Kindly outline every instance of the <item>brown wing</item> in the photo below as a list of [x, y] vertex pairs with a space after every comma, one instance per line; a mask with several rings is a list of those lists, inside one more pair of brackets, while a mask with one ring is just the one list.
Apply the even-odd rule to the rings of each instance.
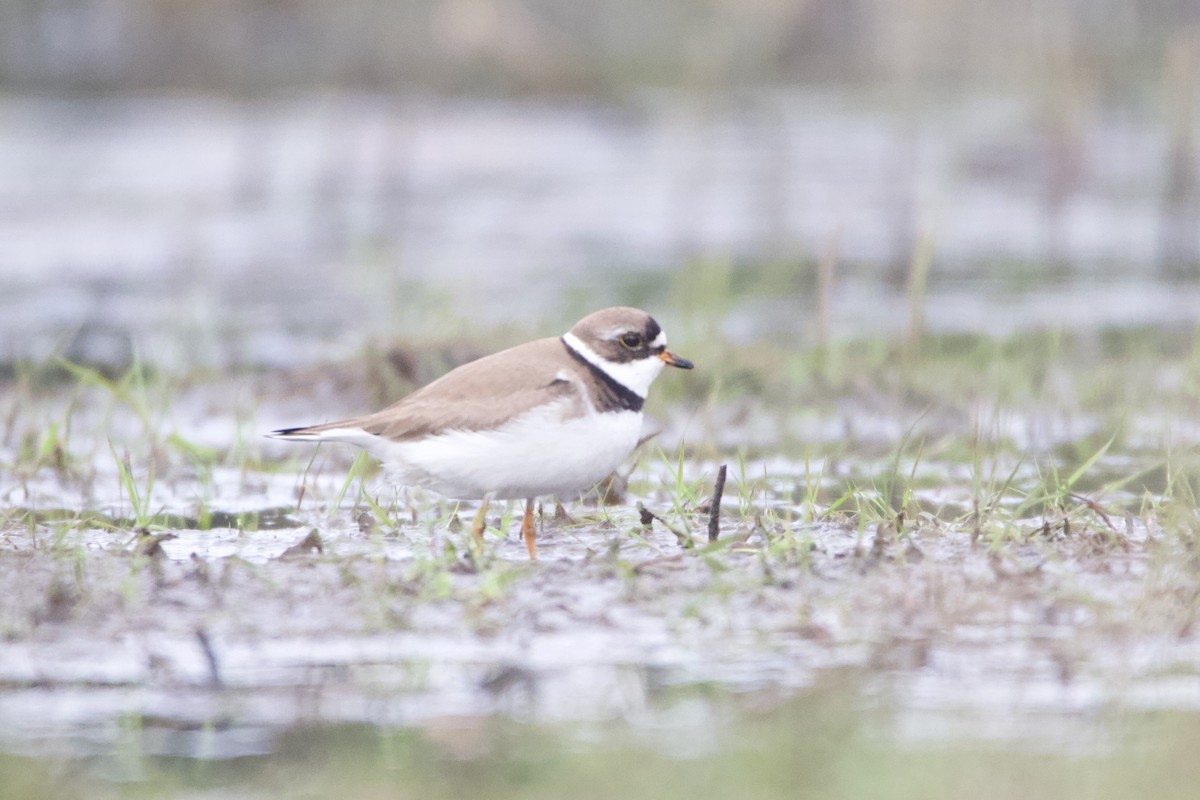
[[559, 338], [546, 338], [520, 345], [463, 365], [379, 412], [355, 419], [322, 427], [356, 427], [392, 440], [404, 440], [451, 430], [479, 430], [500, 426], [513, 416], [555, 399], [568, 400], [572, 405], [565, 411], [568, 417], [585, 412], [579, 380], [568, 377], [578, 374], [570, 359], [564, 359], [565, 347]]

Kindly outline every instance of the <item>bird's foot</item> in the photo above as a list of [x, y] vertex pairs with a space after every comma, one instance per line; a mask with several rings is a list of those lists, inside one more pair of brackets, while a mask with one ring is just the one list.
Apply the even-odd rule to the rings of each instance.
[[537, 531], [533, 513], [534, 505], [533, 499], [529, 499], [526, 504], [524, 517], [522, 523], [521, 530], [529, 555], [530, 561], [536, 561], [536, 541]]

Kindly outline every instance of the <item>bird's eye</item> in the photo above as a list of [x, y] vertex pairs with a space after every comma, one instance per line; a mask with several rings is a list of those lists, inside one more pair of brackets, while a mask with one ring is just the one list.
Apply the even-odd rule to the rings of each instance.
[[639, 347], [643, 342], [641, 335], [636, 333], [626, 333], [621, 337], [621, 341], [624, 346], [631, 349]]

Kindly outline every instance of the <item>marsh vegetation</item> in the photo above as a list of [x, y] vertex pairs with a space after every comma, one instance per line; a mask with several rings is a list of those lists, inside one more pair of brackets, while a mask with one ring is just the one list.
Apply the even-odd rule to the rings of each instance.
[[[0, 7], [0, 796], [9, 797], [466, 797], [1193, 797], [1200, 702], [1200, 334], [1197, 16], [1184, 2], [1105, 3], [663, 2], [651, 15], [620, 4], [509, 0], [183, 4], [153, 0], [33, 2]], [[646, 406], [657, 431], [611, 483], [581, 501], [541, 508], [538, 564], [530, 564], [517, 530], [522, 509], [495, 504], [481, 553], [467, 531], [476, 506], [394, 488], [349, 447], [297, 448], [262, 437], [271, 428], [374, 410], [464, 361], [533, 337], [560, 333], [587, 311], [620, 303], [650, 309], [697, 370], [659, 379]], [[726, 474], [713, 540], [715, 481]]]
[[[815, 746], [829, 725], [844, 738], [845, 758], [930, 759], [943, 776], [896, 783], [888, 796], [918, 796], [931, 779], [973, 782], [974, 748], [1000, 748], [999, 768], [1015, 770], [1036, 752], [1057, 755], [1013, 784], [1048, 791], [1149, 725], [1169, 762], [1200, 691], [1196, 622], [1200, 582], [1196, 545], [1198, 347], [1191, 331], [1166, 327], [995, 336], [922, 333], [798, 346], [763, 339], [742, 346], [719, 334], [722, 319], [754, 303], [762, 287], [738, 288], [732, 271], [701, 264], [662, 284], [662, 314], [703, 367], [684, 379], [660, 381], [651, 409], [663, 427], [614, 486], [560, 515], [544, 507], [540, 564], [526, 564], [516, 507], [492, 518], [486, 552], [476, 558], [463, 522], [475, 509], [388, 488], [369, 461], [337, 447], [297, 453], [259, 436], [282, 416], [364, 407], [444, 365], [426, 362], [525, 335], [514, 330], [377, 346], [352, 359], [287, 369], [180, 375], [138, 363], [113, 376], [63, 360], [18, 366], [4, 394], [1, 708], [9, 751], [39, 754], [33, 787], [115, 769], [149, 787], [243, 786], [275, 791], [338, 779], [342, 768], [277, 772], [306, 748], [365, 749], [364, 793], [410, 778], [452, 793], [436, 763], [464, 758], [488, 785], [527, 759], [554, 764], [505, 790], [552, 792], [575, 785], [629, 748], [647, 749], [646, 781], [658, 762], [697, 758], [718, 776]], [[803, 785], [864, 797], [850, 766], [806, 775]], [[728, 468], [718, 541], [707, 542], [708, 501], [719, 464]], [[1085, 796], [1114, 797], [1124, 777]], [[767, 773], [763, 796], [786, 791]], [[577, 737], [605, 743], [577, 755]], [[8, 772], [25, 774], [30, 762], [8, 760]]]

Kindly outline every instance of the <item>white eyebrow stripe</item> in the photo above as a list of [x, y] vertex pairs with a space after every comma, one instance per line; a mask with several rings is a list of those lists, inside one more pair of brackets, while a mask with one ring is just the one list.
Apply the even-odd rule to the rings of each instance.
[[605, 366], [604, 360], [576, 336], [572, 333], [568, 332], [562, 336], [562, 340], [573, 350], [591, 364], [603, 370]]
[[656, 337], [651, 343], [651, 347], [666, 346], [667, 342], [665, 331], [660, 330], [659, 334]]

